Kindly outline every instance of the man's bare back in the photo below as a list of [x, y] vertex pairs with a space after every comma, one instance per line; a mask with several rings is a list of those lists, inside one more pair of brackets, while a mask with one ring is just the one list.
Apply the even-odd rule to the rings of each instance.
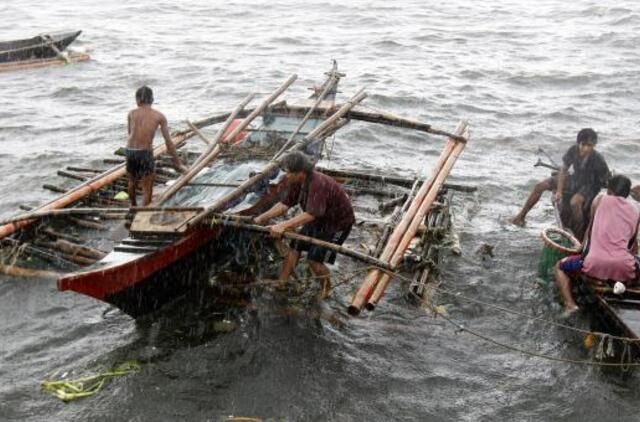
[[164, 115], [160, 112], [152, 109], [150, 105], [142, 105], [130, 111], [128, 115], [128, 130], [129, 136], [127, 146], [129, 148], [136, 149], [151, 150], [153, 147], [153, 140], [159, 126], [164, 136], [167, 131], [165, 138], [170, 137], [167, 126], [167, 121]]

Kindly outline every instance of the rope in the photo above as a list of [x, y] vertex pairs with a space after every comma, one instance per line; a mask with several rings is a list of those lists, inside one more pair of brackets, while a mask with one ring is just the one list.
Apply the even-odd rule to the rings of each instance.
[[[476, 331], [468, 328], [449, 317], [444, 313], [438, 310], [438, 308], [428, 303], [424, 303], [434, 315], [440, 316], [455, 327], [461, 332], [466, 332], [485, 341], [509, 350], [517, 352], [522, 354], [547, 360], [568, 363], [591, 366], [612, 367], [617, 367], [626, 370], [632, 367], [640, 367], [640, 363], [635, 363], [631, 362], [630, 350], [620, 358], [623, 359], [628, 356], [629, 360], [626, 364], [621, 360], [621, 363], [598, 362], [591, 360], [579, 360], [563, 358], [558, 357], [535, 352], [501, 342]], [[602, 336], [599, 347], [604, 348], [605, 340], [608, 344], [606, 353], [611, 356], [613, 355], [613, 343], [610, 339], [619, 339], [628, 347], [629, 342], [638, 340], [625, 337], [620, 337], [602, 333], [595, 333], [556, 323], [551, 321], [502, 308], [487, 304], [487, 305], [507, 312], [525, 316], [532, 319], [539, 320], [565, 328], [583, 333]], [[378, 268], [381, 271], [406, 281], [411, 281], [408, 277]], [[485, 304], [483, 302], [464, 297], [465, 296], [458, 296], [479, 304]], [[444, 290], [434, 286], [436, 290], [442, 291]], [[414, 292], [410, 293], [419, 298]]]
[[631, 367], [640, 367], [640, 363], [617, 363], [601, 362], [589, 360], [579, 360], [563, 358], [530, 351], [522, 348], [503, 343], [466, 327], [458, 323], [445, 315], [441, 313], [436, 313], [448, 322], [455, 326], [459, 331], [466, 332], [483, 340], [509, 350], [521, 353], [522, 354], [547, 360], [568, 363], [591, 366], [614, 367], [618, 367], [623, 370], [627, 370]]
[[623, 351], [621, 357], [621, 370], [624, 372], [628, 372], [632, 364], [632, 360], [631, 351], [629, 344], [625, 341], [623, 344]]
[[46, 380], [41, 383], [42, 390], [50, 393], [62, 400], [62, 401], [67, 402], [81, 398], [91, 396], [101, 391], [108, 380], [112, 378], [124, 376], [136, 372], [140, 371], [140, 365], [134, 361], [129, 361], [116, 367], [111, 371], [106, 372], [87, 377], [74, 380], [66, 380], [50, 381]]
[[[592, 334], [598, 336], [607, 336], [619, 340], [632, 343], [636, 342], [640, 342], [640, 339], [620, 336], [615, 336], [610, 334], [599, 332], [595, 332], [574, 327], [554, 321], [541, 317], [532, 316], [532, 315], [506, 308], [493, 304], [465, 296], [460, 293], [436, 286], [432, 286], [435, 290], [441, 293], [459, 298], [469, 302], [478, 304], [507, 313], [524, 317], [534, 321], [544, 322], [543, 323], [583, 334]], [[378, 268], [375, 268], [386, 273], [392, 277], [394, 277], [411, 282], [412, 280], [400, 274]], [[369, 267], [372, 269], [376, 267]]]
[[[629, 343], [639, 342], [640, 340], [597, 332], [593, 332], [573, 327], [543, 318], [530, 315], [475, 299], [467, 297], [457, 292], [452, 291], [436, 286], [432, 286], [436, 291], [507, 313], [516, 315], [583, 334], [599, 336], [600, 340], [596, 354], [596, 359], [602, 359], [614, 355], [613, 343], [614, 339], [622, 341], [624, 345], [620, 363], [603, 362], [590, 360], [582, 360], [562, 358], [532, 351], [505, 343], [499, 341], [474, 330], [468, 328], [449, 317], [437, 307], [429, 303], [423, 302], [435, 316], [440, 316], [449, 323], [456, 327], [458, 331], [465, 332], [494, 345], [529, 356], [552, 361], [590, 366], [611, 367], [617, 367], [626, 372], [633, 367], [640, 367], [640, 363], [633, 363]], [[331, 290], [350, 281], [359, 273], [376, 269], [396, 278], [409, 282], [413, 280], [396, 272], [373, 266], [365, 266], [346, 274], [340, 283], [332, 286]], [[309, 281], [321, 277], [311, 276], [299, 279], [303, 281]], [[415, 293], [410, 293], [421, 299]], [[605, 343], [607, 347], [605, 352]]]

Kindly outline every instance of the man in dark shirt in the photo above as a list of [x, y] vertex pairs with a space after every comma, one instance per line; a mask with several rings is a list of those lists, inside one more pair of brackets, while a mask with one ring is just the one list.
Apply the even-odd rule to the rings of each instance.
[[[286, 173], [288, 187], [282, 199], [269, 210], [253, 219], [256, 224], [261, 224], [286, 213], [289, 208], [299, 204], [303, 212], [281, 223], [269, 226], [271, 234], [274, 238], [280, 238], [284, 232], [302, 226], [301, 234], [332, 243], [341, 245], [348, 236], [355, 219], [350, 199], [337, 182], [330, 177], [313, 170], [313, 165], [305, 155], [299, 152], [293, 152], [284, 157], [281, 166]], [[331, 288], [329, 269], [322, 262], [327, 262], [331, 264], [335, 261], [336, 254], [324, 248], [304, 242], [292, 241], [290, 252], [285, 259], [279, 280], [281, 285], [286, 285], [290, 275], [298, 261], [301, 251], [306, 251], [310, 268], [316, 277], [320, 280], [322, 288], [321, 299], [327, 298]]]
[[[563, 157], [563, 163], [557, 175], [539, 182], [534, 188], [522, 209], [511, 221], [515, 225], [523, 226], [527, 214], [540, 198], [543, 192], [548, 190], [555, 191], [553, 199], [556, 204], [560, 204], [560, 209], [566, 208], [569, 212], [568, 225], [578, 238], [582, 238], [586, 225], [585, 210], [588, 210], [593, 199], [602, 188], [606, 187], [610, 174], [609, 169], [602, 155], [594, 150], [597, 143], [597, 134], [592, 128], [586, 128], [579, 131], [577, 138], [577, 144], [570, 147]], [[573, 173], [569, 174], [571, 168]], [[566, 211], [563, 216], [567, 215]]]

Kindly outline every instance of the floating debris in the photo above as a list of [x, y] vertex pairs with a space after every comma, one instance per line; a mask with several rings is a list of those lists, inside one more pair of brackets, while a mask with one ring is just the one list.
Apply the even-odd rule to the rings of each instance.
[[47, 380], [43, 381], [41, 385], [43, 391], [48, 392], [65, 402], [67, 402], [81, 398], [94, 395], [100, 391], [110, 379], [125, 376], [140, 371], [141, 368], [139, 363], [135, 361], [130, 361], [122, 364], [107, 372], [100, 373], [95, 375], [74, 380], [61, 380], [51, 381]]

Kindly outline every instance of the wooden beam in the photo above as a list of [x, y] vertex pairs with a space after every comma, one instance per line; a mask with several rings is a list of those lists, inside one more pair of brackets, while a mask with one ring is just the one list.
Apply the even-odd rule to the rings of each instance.
[[[335, 244], [317, 239], [294, 232], [283, 232], [283, 238], [305, 242], [331, 250], [337, 253], [339, 253], [380, 268], [390, 270], [392, 269], [388, 263], [363, 253]], [[209, 225], [216, 225], [216, 224], [243, 230], [247, 230], [267, 234], [270, 232], [269, 228], [253, 224], [247, 224], [229, 219], [214, 217]]]

